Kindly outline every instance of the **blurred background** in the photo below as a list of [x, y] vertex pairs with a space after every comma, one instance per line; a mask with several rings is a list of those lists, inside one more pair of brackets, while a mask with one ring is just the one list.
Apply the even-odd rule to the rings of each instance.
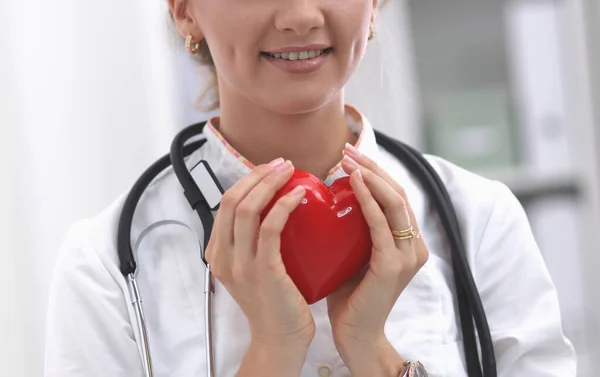
[[[600, 6], [599, 0], [394, 0], [381, 12], [376, 35], [357, 74], [347, 86], [347, 102], [358, 107], [378, 129], [430, 153], [437, 154], [485, 176], [505, 182], [523, 203], [544, 257], [558, 289], [565, 331], [575, 345], [579, 359], [579, 377], [597, 376], [600, 365], [600, 219]], [[0, 0], [0, 159], [3, 171], [0, 187], [0, 359], [3, 376], [43, 376], [44, 334], [48, 287], [61, 239], [76, 219], [95, 215], [124, 192], [150, 163], [167, 152], [172, 136], [183, 126], [213, 116], [193, 108], [203, 84], [203, 71], [185, 54], [182, 42], [169, 27], [164, 0], [96, 1], [63, 0], [58, 2]]]

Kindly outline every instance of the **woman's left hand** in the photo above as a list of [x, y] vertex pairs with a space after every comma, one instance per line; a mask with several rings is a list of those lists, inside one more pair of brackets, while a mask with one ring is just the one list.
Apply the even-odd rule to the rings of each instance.
[[428, 249], [422, 237], [399, 240], [393, 237], [392, 230], [403, 231], [411, 227], [418, 232], [418, 224], [404, 190], [393, 178], [372, 160], [357, 151], [347, 143], [342, 166], [346, 172], [350, 174], [350, 182], [369, 227], [373, 246], [369, 265], [357, 276], [327, 297], [329, 316], [336, 345], [343, 359], [345, 354], [354, 354], [353, 350], [360, 353], [368, 349], [390, 348], [384, 333], [384, 327], [388, 316], [401, 293], [428, 259]]

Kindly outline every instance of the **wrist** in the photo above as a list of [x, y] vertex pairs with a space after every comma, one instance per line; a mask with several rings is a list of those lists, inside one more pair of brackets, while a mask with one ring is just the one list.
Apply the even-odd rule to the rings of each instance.
[[340, 342], [338, 346], [338, 350], [342, 359], [350, 371], [353, 377], [400, 377], [404, 375], [405, 369], [404, 364], [405, 360], [398, 353], [385, 337], [371, 342], [360, 342], [354, 341]]
[[[263, 376], [295, 376], [299, 375], [305, 362], [308, 349], [308, 347], [300, 344], [289, 344], [281, 345], [267, 344], [261, 341], [252, 341], [247, 354], [247, 357], [256, 368], [251, 368], [256, 371], [261, 371]], [[250, 376], [254, 376], [254, 373], [249, 373]], [[263, 373], [268, 370], [267, 374]]]
[[315, 329], [314, 326], [302, 330], [292, 334], [282, 335], [276, 335], [272, 334], [268, 335], [258, 332], [252, 331], [252, 340], [251, 344], [259, 348], [272, 349], [276, 349], [285, 352], [296, 352], [304, 350], [308, 351], [308, 348], [315, 335]]

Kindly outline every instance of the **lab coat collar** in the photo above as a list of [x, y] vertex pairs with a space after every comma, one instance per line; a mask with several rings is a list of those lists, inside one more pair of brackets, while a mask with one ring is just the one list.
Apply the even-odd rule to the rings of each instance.
[[[204, 134], [207, 140], [206, 146], [207, 150], [206, 158], [211, 158], [209, 162], [216, 176], [219, 180], [224, 190], [228, 190], [232, 186], [240, 179], [253, 169], [254, 165], [232, 147], [214, 126], [218, 120], [218, 116], [209, 120], [204, 129]], [[349, 105], [345, 105], [345, 110], [348, 127], [356, 134], [359, 134], [359, 139], [355, 147], [363, 154], [369, 157], [377, 162], [378, 147], [376, 141], [374, 131], [366, 118], [355, 108]], [[323, 182], [329, 187], [336, 179], [349, 175], [341, 168], [341, 157], [339, 162], [331, 168], [327, 177]]]

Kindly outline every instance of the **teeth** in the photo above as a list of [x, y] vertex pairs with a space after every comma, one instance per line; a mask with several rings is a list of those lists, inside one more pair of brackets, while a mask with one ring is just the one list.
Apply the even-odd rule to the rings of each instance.
[[293, 61], [298, 60], [302, 60], [311, 59], [319, 56], [323, 54], [325, 50], [309, 50], [311, 51], [292, 52], [288, 52], [272, 54], [268, 54], [271, 56], [278, 59], [289, 60]]

